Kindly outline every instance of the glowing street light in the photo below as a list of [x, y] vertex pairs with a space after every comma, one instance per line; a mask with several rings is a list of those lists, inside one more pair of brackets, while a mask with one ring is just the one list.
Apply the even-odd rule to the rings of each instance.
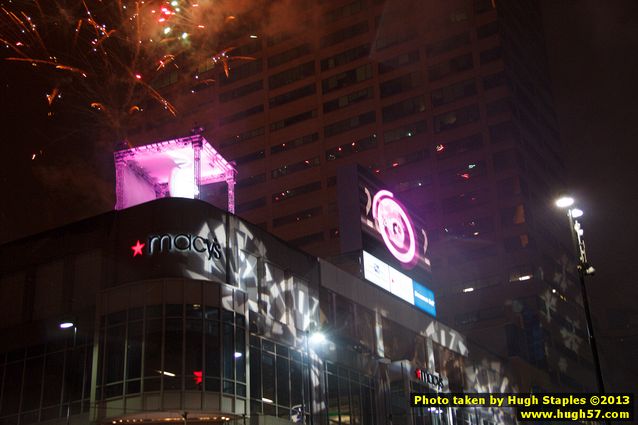
[[[309, 420], [310, 424], [314, 424], [314, 417], [313, 404], [314, 400], [312, 388], [313, 388], [312, 381], [312, 365], [311, 346], [314, 347], [321, 345], [327, 341], [326, 335], [322, 332], [311, 325], [311, 327], [304, 333], [305, 349], [305, 354], [308, 359], [309, 374], [308, 387], [308, 406]], [[301, 407], [301, 414], [305, 419], [306, 405], [304, 396], [304, 402]]]
[[[76, 347], [77, 327], [74, 321], [68, 320], [64, 320], [58, 323], [59, 328], [65, 330], [73, 327], [73, 343], [72, 348], [74, 351]], [[70, 425], [70, 411], [71, 401], [70, 396], [67, 402], [66, 417], [66, 425]], [[67, 389], [66, 386], [66, 378], [63, 381], [63, 388], [62, 386], [63, 395], [66, 396]]]
[[577, 208], [571, 208], [575, 201], [572, 197], [565, 196], [560, 198], [555, 201], [555, 205], [563, 209], [567, 209], [567, 214], [569, 221], [571, 236], [575, 252], [577, 256], [577, 272], [581, 286], [583, 298], [583, 306], [585, 313], [589, 340], [597, 379], [598, 389], [601, 394], [605, 392], [603, 380], [598, 353], [591, 316], [585, 280], [585, 275], [593, 275], [595, 271], [594, 267], [589, 264], [586, 257], [585, 244], [583, 238], [583, 230], [580, 223], [575, 219], [583, 216], [583, 211]]
[[67, 329], [73, 327], [74, 327], [74, 323], [70, 321], [64, 321], [59, 323], [59, 328], [62, 329]]
[[321, 344], [326, 341], [326, 337], [323, 333], [319, 331], [314, 331], [316, 332], [312, 332], [309, 336], [309, 340], [310, 344], [315, 345]]
[[574, 198], [568, 196], [564, 196], [560, 198], [559, 198], [555, 201], [555, 205], [560, 208], [566, 208], [572, 206], [574, 203]]
[[584, 212], [581, 210], [577, 208], [573, 208], [572, 210], [571, 208], [571, 214], [573, 218], [578, 218], [582, 216], [583, 216]]

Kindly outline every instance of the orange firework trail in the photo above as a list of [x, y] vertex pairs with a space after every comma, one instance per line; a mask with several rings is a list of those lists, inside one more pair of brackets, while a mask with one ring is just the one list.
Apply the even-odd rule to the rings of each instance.
[[[98, 114], [100, 124], [118, 140], [126, 137], [126, 131], [131, 117], [144, 111], [149, 104], [157, 103], [171, 115], [177, 115], [177, 108], [161, 94], [159, 88], [167, 81], [184, 80], [198, 76], [197, 71], [207, 62], [220, 66], [228, 78], [232, 62], [254, 60], [246, 56], [229, 56], [234, 47], [223, 48], [220, 41], [227, 25], [236, 25], [243, 11], [223, 10], [223, 2], [183, 0], [120, 0], [108, 2], [101, 0], [85, 0], [78, 2], [70, 0], [46, 1], [31, 0], [4, 4], [0, 9], [0, 43], [6, 47], [2, 60], [33, 65], [33, 71], [50, 86], [45, 95], [50, 108], [66, 104], [82, 111]], [[209, 85], [215, 80], [209, 78], [202, 81]], [[66, 94], [63, 100], [58, 100], [62, 91]]]

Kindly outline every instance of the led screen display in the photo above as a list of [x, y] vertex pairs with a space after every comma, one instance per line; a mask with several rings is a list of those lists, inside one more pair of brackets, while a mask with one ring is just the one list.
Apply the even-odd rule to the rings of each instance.
[[425, 286], [405, 274], [394, 268], [367, 252], [363, 250], [363, 260], [364, 278], [371, 282], [434, 317], [436, 317], [436, 306], [433, 292]]

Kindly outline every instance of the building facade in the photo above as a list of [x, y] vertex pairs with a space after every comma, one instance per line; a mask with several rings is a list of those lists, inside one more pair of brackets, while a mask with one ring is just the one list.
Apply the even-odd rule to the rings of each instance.
[[[295, 249], [257, 227], [199, 200], [168, 198], [113, 212], [0, 246], [0, 295], [3, 304], [0, 323], [0, 420], [3, 424], [60, 423], [212, 423], [265, 424], [305, 423], [322, 424], [514, 424], [511, 411], [478, 408], [410, 409], [409, 392], [515, 392], [517, 378], [506, 361], [468, 342], [463, 335], [401, 299], [325, 261]], [[326, 339], [318, 341], [318, 330]]]
[[[228, 45], [237, 46], [229, 56], [251, 56], [254, 60], [232, 62], [228, 79], [209, 62], [193, 80], [170, 74], [155, 85], [167, 94], [180, 98], [182, 114], [178, 120], [156, 111], [156, 119], [145, 118], [129, 133], [132, 141], [139, 144], [185, 134], [197, 126], [225, 157], [236, 162], [238, 172], [236, 190], [237, 214], [314, 255], [326, 257], [340, 255], [339, 209], [337, 203], [337, 168], [355, 162], [371, 171], [426, 220], [441, 318], [505, 356], [518, 359], [529, 376], [528, 389], [575, 391], [593, 388], [594, 380], [581, 297], [574, 271], [565, 221], [552, 209], [552, 198], [564, 188], [564, 169], [546, 62], [539, 1], [456, 0], [452, 1], [337, 0], [297, 2], [287, 10], [289, 25], [283, 30], [268, 30], [258, 18], [252, 30], [237, 30]], [[196, 81], [213, 77], [217, 84], [203, 85]]]

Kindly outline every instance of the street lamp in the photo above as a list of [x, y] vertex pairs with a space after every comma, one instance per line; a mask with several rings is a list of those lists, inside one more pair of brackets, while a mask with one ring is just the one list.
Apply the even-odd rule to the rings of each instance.
[[604, 385], [594, 332], [585, 282], [585, 276], [593, 275], [595, 271], [594, 267], [589, 264], [586, 257], [585, 244], [583, 238], [583, 230], [580, 224], [576, 219], [583, 215], [583, 211], [576, 208], [570, 208], [574, 203], [574, 199], [570, 197], [563, 197], [555, 201], [556, 206], [560, 208], [567, 208], [567, 215], [569, 219], [570, 231], [574, 249], [578, 257], [577, 266], [577, 271], [582, 292], [583, 298], [583, 305], [585, 313], [589, 340], [594, 362], [598, 389], [601, 394], [605, 393]]
[[[59, 328], [64, 330], [73, 327], [73, 342], [72, 349], [74, 352], [76, 345], [77, 326], [74, 321], [70, 320], [63, 320], [58, 324]], [[70, 396], [67, 402], [66, 417], [66, 425], [69, 425], [70, 421], [70, 413], [71, 401]], [[65, 376], [63, 382], [63, 386], [62, 390], [65, 397], [66, 395], [67, 387], [66, 383], [67, 377], [67, 369], [65, 366]]]
[[[326, 340], [325, 334], [319, 330], [312, 327], [304, 333], [305, 350], [308, 361], [308, 411], [310, 419], [310, 424], [314, 423], [313, 411], [312, 374], [312, 357], [310, 353], [310, 346], [317, 346], [323, 344]], [[304, 422], [305, 424], [305, 407], [302, 412]], [[301, 406], [305, 406], [305, 401]]]

